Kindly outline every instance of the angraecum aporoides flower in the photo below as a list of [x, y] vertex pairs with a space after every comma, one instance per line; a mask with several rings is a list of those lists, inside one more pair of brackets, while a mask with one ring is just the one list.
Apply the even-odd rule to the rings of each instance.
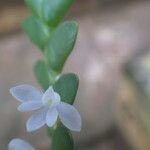
[[35, 150], [35, 149], [32, 145], [25, 141], [19, 138], [14, 138], [16, 139], [12, 139], [8, 145], [8, 150]]
[[58, 119], [59, 118], [64, 125], [65, 126], [72, 131], [80, 132], [81, 128], [81, 117], [79, 113], [75, 107], [67, 103], [61, 101], [61, 98], [59, 94], [55, 92], [52, 86], [51, 86], [43, 93], [44, 92], [38, 90], [34, 87], [30, 85], [24, 84], [11, 88], [10, 90], [10, 94], [11, 92], [12, 96], [22, 103], [18, 108], [19, 111], [24, 112], [33, 111], [37, 110], [36, 111], [27, 121], [26, 126], [28, 132], [31, 132], [36, 130], [40, 128], [44, 125], [47, 124], [48, 127], [53, 127], [56, 123]]

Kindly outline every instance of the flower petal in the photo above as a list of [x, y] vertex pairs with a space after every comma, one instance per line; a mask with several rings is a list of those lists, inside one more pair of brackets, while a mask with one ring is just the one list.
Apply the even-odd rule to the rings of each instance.
[[21, 139], [16, 138], [16, 139], [11, 140], [11, 141], [8, 146], [8, 150], [35, 150], [30, 144], [25, 141]]
[[58, 93], [54, 92], [53, 88], [51, 85], [46, 91], [43, 96], [42, 100], [43, 104], [47, 104], [49, 99], [53, 100], [52, 101], [52, 104], [50, 105], [55, 105], [59, 103], [60, 103], [60, 97]]
[[18, 110], [22, 112], [26, 112], [38, 109], [42, 107], [43, 105], [41, 101], [27, 101], [29, 102], [25, 102], [21, 104], [18, 108]]
[[55, 123], [57, 121], [58, 115], [58, 111], [54, 108], [52, 108], [48, 110], [46, 117], [46, 122], [49, 127], [52, 127]]
[[46, 99], [48, 98], [46, 97], [54, 98], [54, 91], [51, 85], [45, 92], [43, 95], [43, 99], [42, 97], [43, 101]]
[[11, 93], [13, 97], [15, 97], [18, 101], [23, 102], [35, 100], [38, 101], [42, 100], [43, 93], [39, 91], [35, 88], [33, 86], [24, 84], [25, 85], [20, 85], [12, 88], [10, 89], [10, 93]]
[[38, 111], [29, 118], [26, 124], [27, 131], [30, 132], [34, 131], [42, 127], [46, 122], [46, 116], [48, 109], [49, 108], [45, 108], [43, 109], [42, 109]]
[[55, 101], [56, 101], [60, 102], [60, 98], [61, 99], [59, 94], [55, 92], [54, 93]]
[[59, 111], [59, 116], [63, 124], [68, 128], [73, 131], [75, 131], [79, 132], [81, 129], [81, 117], [78, 111], [73, 106], [63, 102], [60, 102], [62, 103], [57, 106], [58, 113]]

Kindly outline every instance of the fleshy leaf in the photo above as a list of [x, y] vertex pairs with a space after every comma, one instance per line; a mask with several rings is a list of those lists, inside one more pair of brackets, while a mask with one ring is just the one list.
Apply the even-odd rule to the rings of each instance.
[[46, 90], [47, 90], [50, 85], [54, 83], [52, 82], [56, 81], [54, 80], [56, 76], [56, 73], [53, 71], [47, 68], [47, 66], [46, 66], [44, 61], [43, 60], [39, 60], [39, 62], [38, 60], [34, 67], [34, 71], [36, 78], [37, 79], [39, 83], [45, 91]]
[[78, 29], [78, 25], [77, 23], [73, 21], [69, 21], [62, 24], [55, 30], [51, 36], [51, 37], [46, 48], [45, 53], [45, 57], [46, 57], [49, 64], [52, 69], [58, 72], [60, 72], [62, 69], [65, 62], [69, 55], [72, 51], [75, 43]]
[[25, 0], [26, 4], [28, 7], [32, 12], [35, 16], [41, 17], [42, 11], [42, 6], [43, 0]]
[[68, 129], [65, 128], [65, 127], [61, 125], [62, 126], [57, 127], [57, 128], [54, 132], [52, 138], [53, 136], [52, 141], [52, 150], [73, 150], [74, 143], [73, 142], [72, 136]]
[[43, 17], [46, 22], [51, 26], [55, 26], [58, 25], [58, 24], [65, 15], [66, 13], [69, 9], [72, 4], [73, 4], [74, 0], [44, 0], [43, 3]]
[[33, 16], [29, 16], [31, 17], [27, 17], [23, 22], [22, 27], [23, 29], [27, 34], [31, 40], [33, 42], [41, 49], [43, 50], [46, 42], [47, 42], [48, 38], [49, 38], [50, 34], [48, 27], [45, 25], [38, 19]]
[[78, 75], [73, 74], [69, 73], [71, 74], [65, 74], [60, 77], [57, 82], [53, 85], [54, 91], [58, 93], [60, 95], [61, 99], [61, 101], [71, 104], [73, 104], [77, 93], [78, 88], [79, 80], [77, 76]]

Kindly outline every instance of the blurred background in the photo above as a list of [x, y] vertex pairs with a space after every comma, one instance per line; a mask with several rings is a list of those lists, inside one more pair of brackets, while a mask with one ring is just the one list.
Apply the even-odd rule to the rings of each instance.
[[[83, 119], [83, 127], [82, 132], [78, 134], [74, 133], [75, 143], [75, 150], [150, 150], [150, 28], [150, 0], [77, 0], [69, 13], [66, 17], [68, 19], [75, 19], [80, 23], [80, 28], [76, 45], [74, 51], [67, 61], [64, 72], [74, 72], [78, 74], [80, 78], [80, 85], [75, 104], [80, 111]], [[0, 2], [0, 150], [7, 150], [7, 145], [10, 140], [15, 137], [19, 137], [25, 139], [33, 144], [37, 148], [43, 150], [48, 150], [50, 142], [47, 137], [45, 128], [43, 128], [34, 133], [26, 134], [25, 123], [30, 114], [21, 113], [17, 111], [18, 102], [12, 98], [9, 92], [9, 88], [17, 84], [27, 83], [39, 87], [35, 79], [32, 71], [32, 67], [36, 60], [40, 58], [41, 54], [22, 31], [20, 27], [21, 20], [30, 13], [25, 6], [24, 2], [19, 0], [6, 0]]]

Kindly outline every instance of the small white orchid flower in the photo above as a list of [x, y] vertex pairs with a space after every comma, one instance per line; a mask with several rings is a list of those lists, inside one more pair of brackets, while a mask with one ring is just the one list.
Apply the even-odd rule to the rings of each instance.
[[25, 141], [21, 139], [17, 138], [12, 140], [11, 140], [8, 146], [8, 150], [36, 150], [31, 146], [33, 145], [31, 145]]
[[61, 99], [58, 93], [57, 93], [53, 90], [52, 86], [49, 87], [45, 93], [39, 91], [35, 88], [30, 85], [19, 85], [21, 86], [17, 86], [10, 89], [10, 93], [18, 100], [23, 103], [18, 107], [18, 111], [25, 112], [39, 109], [38, 111], [29, 118], [26, 124], [27, 130], [29, 132], [35, 131], [36, 130], [40, 128], [44, 125], [46, 124], [50, 127], [54, 126], [56, 122], [58, 117], [59, 117], [62, 123], [69, 129], [73, 131], [79, 132], [81, 129], [81, 118], [79, 113], [72, 105], [62, 102], [61, 103]]

